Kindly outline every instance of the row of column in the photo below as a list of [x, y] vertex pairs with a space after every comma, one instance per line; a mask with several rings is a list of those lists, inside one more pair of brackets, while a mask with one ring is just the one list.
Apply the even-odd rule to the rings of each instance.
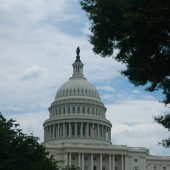
[[80, 122], [69, 122], [65, 123], [61, 123], [50, 125], [44, 128], [44, 141], [57, 138], [73, 138], [71, 137], [78, 138], [76, 137], [85, 138], [93, 138], [102, 139], [106, 140], [111, 141], [111, 131], [110, 127], [104, 126], [106, 125], [92, 123]]
[[51, 109], [50, 114], [51, 112], [51, 117], [58, 116], [58, 115], [71, 114], [83, 114], [94, 115], [102, 117], [105, 117], [105, 112], [103, 110], [94, 108], [92, 107], [88, 107], [74, 106], [72, 107], [63, 107], [56, 109]]
[[[80, 170], [84, 170], [85, 163], [84, 156], [85, 158], [85, 154], [83, 153], [77, 153], [78, 155], [78, 165], [74, 165], [79, 167], [82, 169]], [[107, 165], [109, 165], [108, 170], [115, 170], [115, 155], [109, 154], [108, 157], [109, 164]], [[64, 165], [67, 166], [71, 166], [72, 164], [72, 154], [71, 152], [69, 153], [65, 153], [64, 156]], [[119, 170], [127, 170], [127, 157], [125, 155], [121, 155], [121, 167], [120, 165], [121, 169]], [[94, 170], [94, 155], [92, 152], [90, 155], [90, 163], [88, 160], [88, 165], [90, 165], [90, 169], [88, 170]], [[103, 154], [101, 154], [103, 153], [99, 154], [99, 170], [103, 170]]]

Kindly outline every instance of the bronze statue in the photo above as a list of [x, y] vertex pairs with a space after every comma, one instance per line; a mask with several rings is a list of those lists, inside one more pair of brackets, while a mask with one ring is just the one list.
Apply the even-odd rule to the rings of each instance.
[[80, 49], [78, 45], [76, 52], [77, 54], [78, 57], [80, 53]]
[[76, 58], [76, 62], [81, 62], [80, 57], [80, 50], [79, 45], [76, 50], [77, 55]]

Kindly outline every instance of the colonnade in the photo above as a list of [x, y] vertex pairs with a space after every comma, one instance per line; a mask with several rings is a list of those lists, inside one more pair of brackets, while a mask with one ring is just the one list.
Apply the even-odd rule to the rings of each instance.
[[[114, 170], [118, 169], [118, 168], [115, 162], [115, 155], [113, 154], [103, 154], [101, 153], [97, 154], [89, 153], [91, 154], [81, 153], [74, 153], [68, 152], [64, 154], [64, 164], [65, 166], [69, 166], [73, 165], [79, 167], [83, 170], [86, 170], [85, 167], [86, 166], [88, 166], [88, 170]], [[127, 159], [126, 155], [121, 155], [120, 160], [119, 170], [127, 170]], [[103, 158], [107, 158], [108, 160], [108, 167], [105, 167], [105, 164]], [[73, 161], [73, 155], [76, 156], [77, 159]], [[94, 161], [94, 157], [97, 157], [97, 163]], [[85, 157], [87, 157], [88, 155], [88, 159], [89, 160], [85, 161]], [[77, 164], [74, 163], [76, 162]], [[98, 169], [97, 167], [98, 165]]]
[[111, 128], [105, 125], [96, 123], [82, 122], [62, 122], [64, 123], [59, 123], [48, 125], [44, 128], [44, 139], [45, 141], [50, 140], [57, 138], [93, 138], [100, 139], [104, 140], [111, 141]]
[[80, 114], [93, 115], [101, 117], [105, 117], [105, 110], [100, 108], [95, 107], [91, 107], [85, 106], [84, 107], [80, 106], [61, 106], [63, 107], [52, 108], [50, 111], [50, 116], [52, 117], [68, 114]]

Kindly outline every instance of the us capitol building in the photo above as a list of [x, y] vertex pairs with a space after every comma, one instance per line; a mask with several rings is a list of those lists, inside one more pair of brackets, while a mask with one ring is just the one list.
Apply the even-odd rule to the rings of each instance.
[[112, 145], [111, 140], [111, 129], [112, 125], [110, 121], [106, 119], [106, 107], [102, 102], [99, 93], [93, 85], [87, 81], [83, 74], [83, 64], [80, 59], [80, 49], [77, 47], [77, 54], [75, 62], [73, 64], [73, 73], [72, 77], [58, 89], [55, 99], [49, 108], [49, 119], [46, 120], [43, 125], [44, 129], [44, 146], [56, 160], [61, 161], [65, 166], [72, 165], [79, 167], [83, 170], [170, 170], [170, 157], [153, 156], [149, 154], [149, 150], [142, 147], [129, 147], [125, 145]]

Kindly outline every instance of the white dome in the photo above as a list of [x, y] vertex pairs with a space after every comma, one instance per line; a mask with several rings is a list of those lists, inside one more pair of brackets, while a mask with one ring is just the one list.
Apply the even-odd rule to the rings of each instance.
[[78, 76], [74, 76], [76, 77], [71, 77], [68, 81], [61, 86], [57, 92], [55, 99], [56, 100], [62, 97], [72, 96], [76, 96], [79, 97], [79, 96], [87, 98], [88, 97], [92, 98], [96, 100], [101, 100], [98, 92], [94, 86], [85, 79], [87, 78], [80, 76], [80, 77]]

